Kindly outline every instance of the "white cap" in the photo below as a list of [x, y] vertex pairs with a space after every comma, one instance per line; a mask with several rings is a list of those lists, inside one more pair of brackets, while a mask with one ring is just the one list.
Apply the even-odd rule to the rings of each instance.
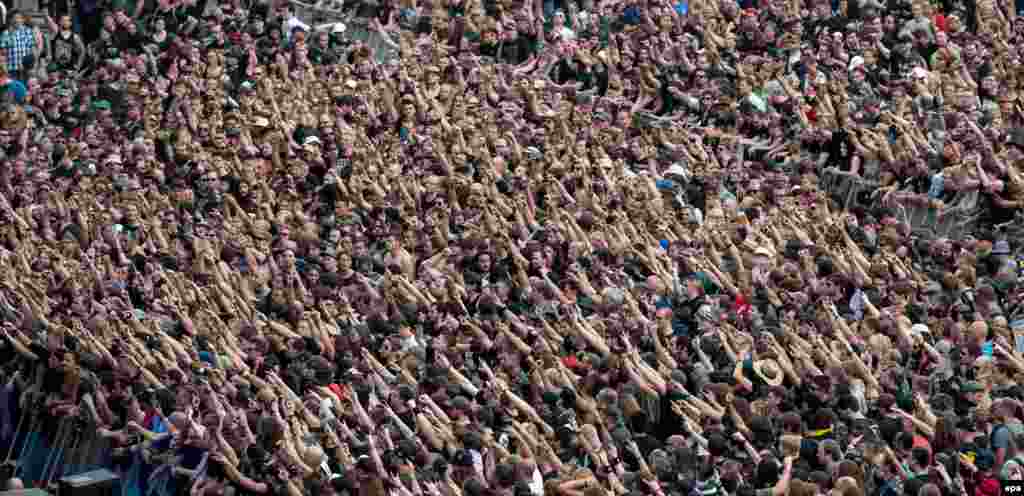
[[689, 173], [687, 169], [678, 163], [675, 163], [666, 170], [665, 175], [668, 176], [676, 176], [689, 177]]
[[865, 62], [862, 56], [854, 56], [850, 61], [848, 68], [851, 72], [857, 68], [863, 66]]

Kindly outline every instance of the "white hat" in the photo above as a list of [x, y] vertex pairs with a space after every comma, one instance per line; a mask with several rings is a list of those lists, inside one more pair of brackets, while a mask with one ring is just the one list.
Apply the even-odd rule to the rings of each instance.
[[854, 56], [850, 61], [848, 68], [851, 72], [857, 68], [864, 66], [865, 62], [862, 56]]
[[915, 324], [911, 327], [911, 332], [915, 335], [930, 334], [930, 329], [924, 324], [919, 323]]
[[689, 177], [689, 171], [679, 163], [675, 163], [666, 170], [665, 176], [676, 176]]
[[345, 24], [341, 22], [336, 22], [338, 23], [334, 23], [331, 29], [331, 32], [335, 34], [341, 33], [345, 32], [347, 28]]
[[321, 143], [320, 139], [316, 136], [309, 136], [304, 139], [303, 143], [304, 145], [317, 144], [321, 144]]

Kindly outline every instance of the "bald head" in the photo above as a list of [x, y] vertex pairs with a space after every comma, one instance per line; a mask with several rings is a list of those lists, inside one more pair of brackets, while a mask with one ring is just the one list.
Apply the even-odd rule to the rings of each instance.
[[988, 329], [988, 325], [983, 321], [978, 320], [972, 323], [970, 327], [970, 331], [971, 335], [976, 341], [981, 342], [987, 339]]
[[992, 321], [993, 327], [998, 328], [1007, 328], [1009, 324], [1007, 318], [1004, 316], [1000, 315], [993, 318]]

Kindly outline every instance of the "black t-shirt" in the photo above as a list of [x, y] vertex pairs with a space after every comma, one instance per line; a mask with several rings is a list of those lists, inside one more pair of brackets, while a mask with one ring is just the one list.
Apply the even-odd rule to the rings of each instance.
[[121, 52], [127, 52], [135, 54], [141, 53], [145, 42], [144, 36], [140, 32], [133, 33], [129, 33], [125, 31], [119, 31], [115, 38], [118, 47]]
[[2, 340], [0, 343], [0, 363], [11, 364], [17, 357], [17, 353], [11, 344], [6, 340]]
[[60, 370], [51, 368], [48, 367], [43, 376], [43, 388], [46, 393], [51, 394], [61, 394], [64, 383], [64, 374]]
[[672, 393], [661, 394], [659, 401], [659, 405], [661, 412], [659, 416], [659, 420], [654, 426], [654, 432], [656, 437], [663, 440], [673, 435], [686, 435], [684, 420], [675, 413], [672, 408], [672, 402], [683, 398]]
[[832, 133], [832, 138], [828, 146], [828, 165], [836, 167], [844, 171], [849, 170], [852, 156], [852, 146], [849, 142], [849, 137], [847, 132], [843, 128]]
[[197, 0], [193, 5], [184, 9], [184, 13], [186, 18], [190, 16], [198, 20], [202, 18], [207, 6], [208, 0]]
[[983, 221], [992, 224], [1002, 224], [1013, 220], [1016, 214], [1017, 208], [1003, 208], [996, 204], [994, 196], [990, 194], [982, 194], [980, 200], [981, 211], [983, 212]]
[[165, 26], [165, 31], [169, 33], [177, 33], [188, 17], [187, 11], [183, 8], [176, 8], [164, 11], [159, 11], [154, 14], [154, 18], [160, 18], [164, 20]]
[[813, 471], [822, 471], [826, 469], [824, 465], [820, 464], [817, 455], [820, 443], [819, 440], [809, 438], [805, 438], [801, 440], [800, 451], [800, 459], [809, 465], [810, 469]]
[[494, 43], [481, 42], [479, 50], [480, 56], [485, 57], [497, 57], [498, 53], [498, 44]]
[[516, 63], [523, 63], [536, 50], [539, 42], [539, 35], [530, 35], [521, 31], [520, 31], [514, 44], [516, 47], [516, 52], [519, 59]]
[[802, 410], [806, 412], [813, 412], [825, 406], [825, 405], [813, 391], [805, 383], [798, 387], [797, 388], [795, 398]]

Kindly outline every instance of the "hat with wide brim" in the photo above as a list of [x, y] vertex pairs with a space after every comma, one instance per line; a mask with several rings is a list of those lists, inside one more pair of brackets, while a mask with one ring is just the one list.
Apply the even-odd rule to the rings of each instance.
[[770, 386], [778, 386], [782, 384], [784, 379], [782, 369], [776, 361], [772, 359], [766, 359], [762, 360], [758, 360], [753, 363], [753, 371], [758, 377]]

